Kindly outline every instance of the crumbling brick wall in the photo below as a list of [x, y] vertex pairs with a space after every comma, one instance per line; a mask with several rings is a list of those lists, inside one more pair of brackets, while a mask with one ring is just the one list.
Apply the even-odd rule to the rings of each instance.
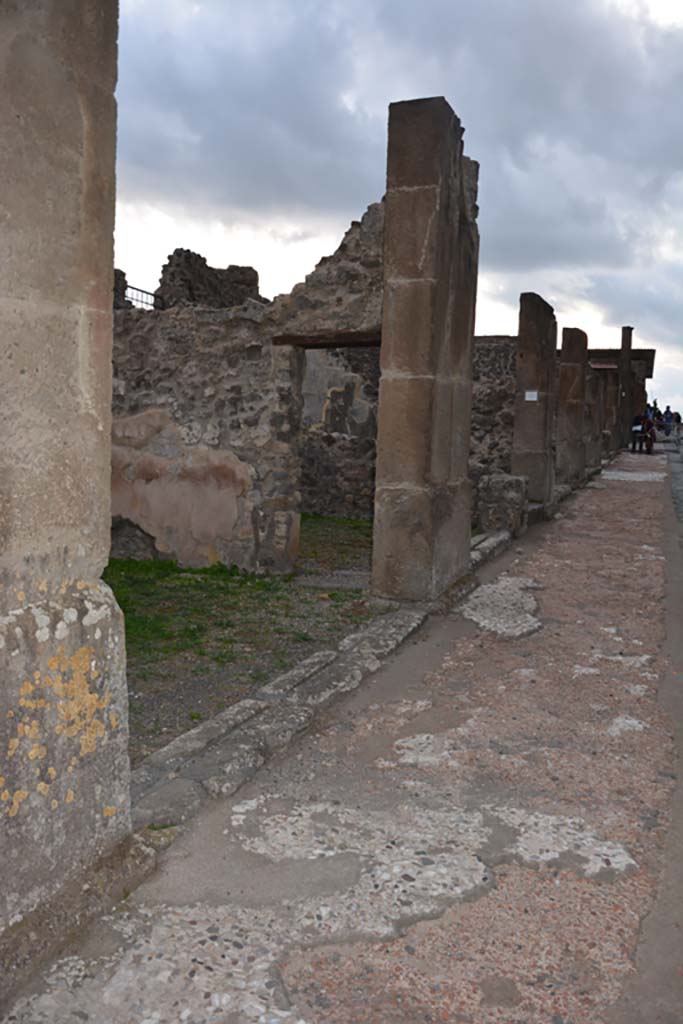
[[155, 293], [158, 307], [163, 309], [188, 306], [198, 306], [216, 309], [234, 307], [249, 299], [260, 301], [258, 272], [252, 267], [231, 265], [224, 269], [209, 267], [204, 257], [187, 249], [177, 248], [169, 257], [161, 272], [160, 284]]
[[143, 554], [178, 558], [185, 565], [204, 565], [219, 561], [252, 570], [290, 570], [298, 548], [299, 508], [299, 462], [295, 443], [301, 415], [301, 353], [289, 348], [274, 349], [268, 339], [268, 305], [249, 302], [228, 311], [199, 308], [116, 311], [114, 335], [114, 421], [112, 482], [113, 554], [137, 557]]

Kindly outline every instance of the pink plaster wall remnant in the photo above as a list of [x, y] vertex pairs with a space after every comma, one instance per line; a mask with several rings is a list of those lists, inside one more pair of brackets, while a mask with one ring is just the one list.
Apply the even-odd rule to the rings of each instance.
[[166, 410], [149, 409], [136, 415], [120, 418], [114, 422], [112, 435], [112, 514], [129, 520], [153, 537], [158, 551], [175, 557], [182, 564], [192, 566], [210, 565], [219, 560], [224, 548], [245, 549], [245, 554], [254, 547], [253, 506], [249, 498], [250, 468], [231, 451], [200, 446], [187, 447], [183, 442], [180, 430]]

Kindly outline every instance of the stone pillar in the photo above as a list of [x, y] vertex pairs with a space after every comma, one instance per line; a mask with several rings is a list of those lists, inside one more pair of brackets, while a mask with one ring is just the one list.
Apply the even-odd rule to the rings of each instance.
[[615, 369], [606, 370], [606, 428], [610, 435], [609, 445], [611, 453], [617, 450], [620, 446], [619, 393], [619, 372]]
[[443, 97], [390, 105], [384, 248], [384, 284], [373, 557], [373, 590], [380, 595], [416, 601], [435, 597], [470, 566], [470, 487], [468, 477], [472, 368], [472, 347], [478, 261], [478, 233], [476, 225], [477, 165], [463, 157], [461, 124]]
[[0, 8], [0, 59], [3, 101], [0, 105], [0, 377], [2, 381], [0, 470], [0, 857], [4, 876], [0, 902], [0, 975], [8, 962], [5, 950], [22, 947], [22, 935], [39, 947], [53, 923], [49, 911], [69, 889], [77, 913], [84, 871], [119, 845], [130, 831], [125, 658], [122, 614], [99, 576], [108, 559], [109, 534], [111, 363], [116, 110], [115, 105], [117, 0], [6, 0]]
[[611, 434], [609, 429], [608, 416], [608, 380], [607, 373], [603, 370], [597, 372], [598, 392], [599, 421], [601, 441], [601, 460], [609, 457], [611, 450]]
[[592, 475], [600, 471], [602, 463], [602, 432], [600, 404], [599, 372], [588, 366], [586, 374], [585, 399], [584, 433], [585, 439], [585, 465], [587, 474]]
[[523, 293], [520, 298], [517, 370], [517, 384], [512, 459], [512, 474], [526, 476], [529, 481], [529, 501], [546, 505], [551, 501], [554, 479], [553, 433], [557, 327], [553, 308], [535, 293]]
[[619, 363], [619, 401], [620, 446], [626, 446], [630, 443], [632, 423], [634, 416], [633, 375], [631, 364], [633, 327], [623, 326], [621, 330], [621, 349]]
[[583, 331], [566, 327], [563, 331], [558, 380], [556, 471], [557, 482], [575, 487], [580, 486], [585, 477], [586, 461], [584, 431], [588, 336]]

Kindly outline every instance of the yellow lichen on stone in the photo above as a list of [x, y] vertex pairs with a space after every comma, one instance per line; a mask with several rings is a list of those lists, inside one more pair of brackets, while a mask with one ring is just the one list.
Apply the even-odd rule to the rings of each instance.
[[51, 802], [51, 809], [54, 810], [59, 806], [58, 802], [55, 798]]
[[7, 802], [10, 798], [10, 794], [9, 790], [5, 789], [0, 794], [0, 798], [3, 802]]
[[64, 731], [69, 738], [80, 737], [80, 757], [96, 751], [98, 741], [106, 735], [105, 723], [97, 716], [97, 712], [104, 710], [110, 701], [109, 693], [101, 697], [95, 691], [90, 689], [89, 680], [98, 677], [92, 648], [83, 646], [68, 658], [62, 653], [56, 658], [50, 660], [49, 667], [58, 674], [46, 681], [58, 698], [57, 711], [62, 722], [54, 728], [58, 735]]
[[47, 747], [43, 745], [38, 744], [34, 744], [28, 754], [29, 760], [44, 759], [47, 755]]
[[19, 789], [15, 791], [12, 799], [12, 803], [7, 812], [8, 816], [13, 817], [17, 814], [21, 804], [29, 795], [28, 791]]
[[15, 737], [9, 741], [7, 754], [9, 758], [13, 757], [18, 747], [19, 743], [19, 738]]
[[56, 771], [54, 767], [50, 766], [49, 768], [48, 766], [47, 772], [51, 780], [54, 780], [56, 777]]
[[70, 804], [74, 801], [75, 797], [74, 790], [68, 789], [66, 793], [65, 802], [66, 804]]
[[50, 788], [48, 784], [42, 781], [37, 783], [36, 790], [42, 795], [46, 796], [48, 793]]
[[110, 712], [109, 717], [111, 727], [114, 729], [118, 728], [119, 722], [118, 716], [114, 712]]
[[113, 806], [107, 806], [103, 808], [103, 815], [106, 817], [111, 817], [117, 813], [117, 807]]

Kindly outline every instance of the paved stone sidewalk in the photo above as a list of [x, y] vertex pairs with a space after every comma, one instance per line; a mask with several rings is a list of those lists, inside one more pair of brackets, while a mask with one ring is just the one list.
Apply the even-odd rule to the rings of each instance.
[[480, 572], [483, 584], [457, 612], [434, 622], [351, 698], [326, 712], [314, 731], [271, 763], [233, 797], [208, 806], [164, 855], [160, 871], [86, 937], [81, 947], [55, 965], [5, 1020], [25, 1024], [134, 1024], [256, 1024], [435, 1024], [613, 1024], [610, 1009], [633, 974], [640, 923], [652, 907], [662, 863], [674, 777], [672, 729], [657, 701], [658, 679], [665, 673], [663, 512], [669, 499], [665, 459], [625, 456], [567, 504], [553, 523], [537, 527], [514, 549]]

